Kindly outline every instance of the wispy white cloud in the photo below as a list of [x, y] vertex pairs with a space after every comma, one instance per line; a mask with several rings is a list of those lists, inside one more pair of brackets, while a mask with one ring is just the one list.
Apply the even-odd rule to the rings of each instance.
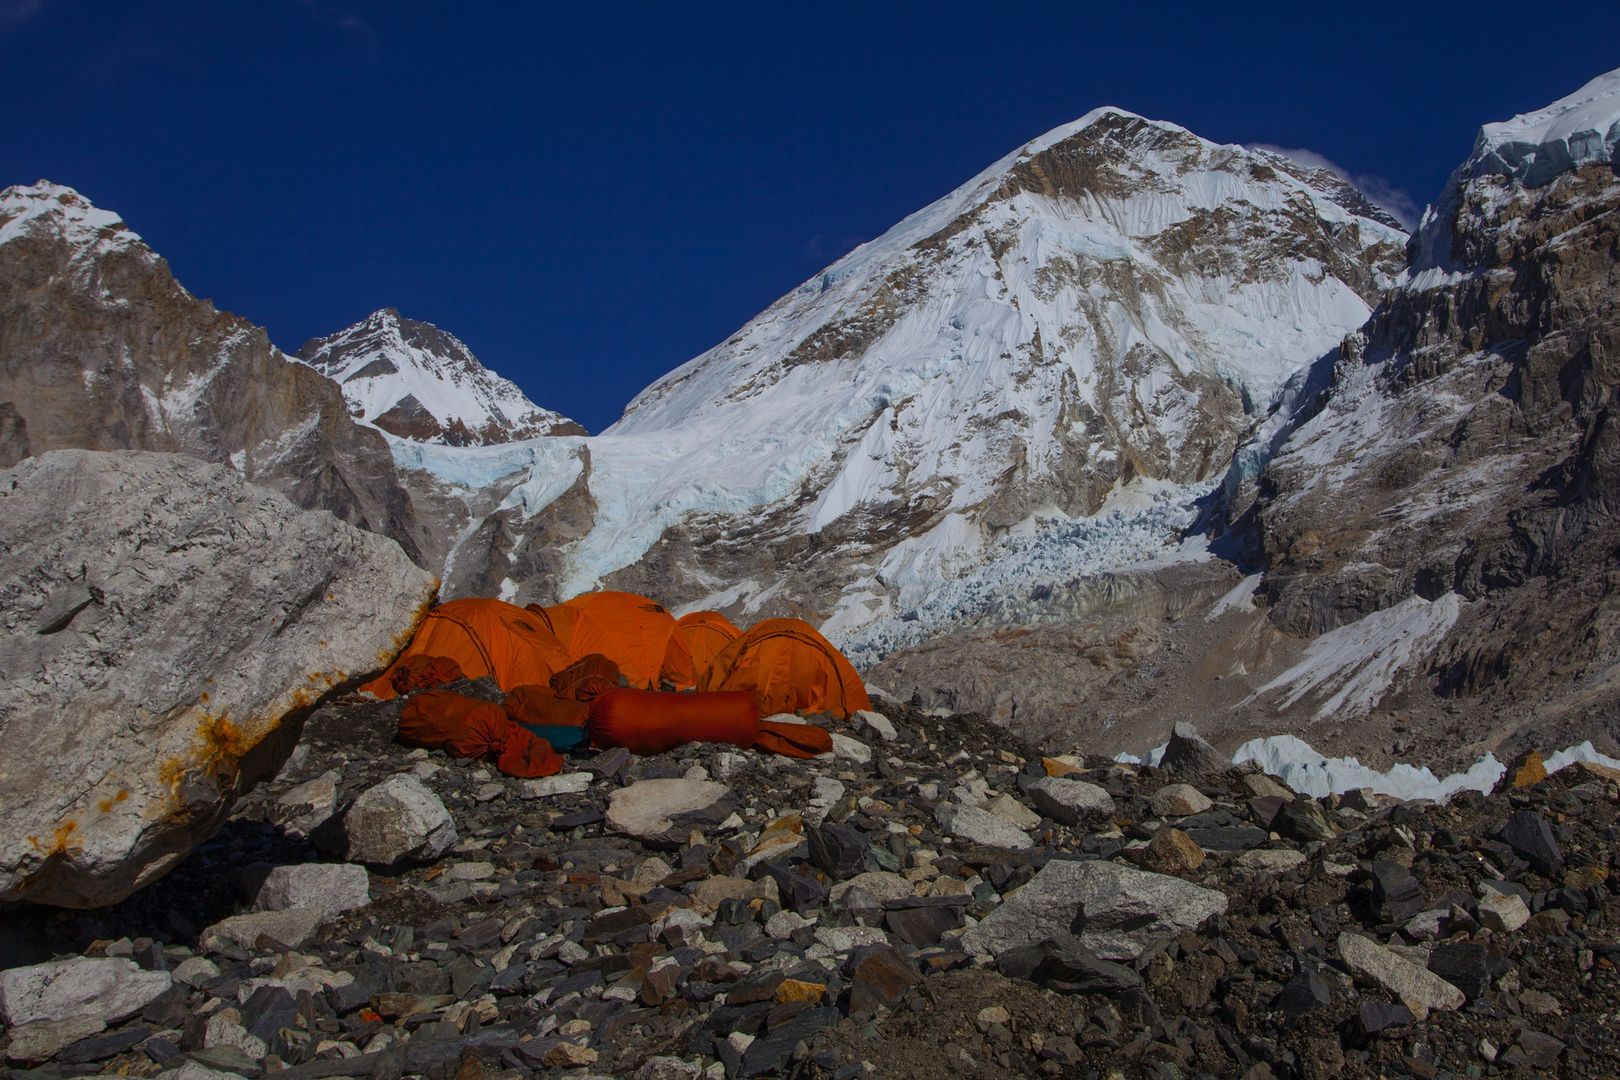
[[21, 22], [40, 13], [44, 7], [44, 0], [0, 0], [0, 24]]
[[299, 4], [316, 20], [349, 36], [368, 58], [375, 59], [382, 48], [380, 39], [366, 18], [353, 9], [342, 5], [323, 2], [319, 0], [298, 0]]
[[1422, 204], [1416, 201], [1410, 194], [1382, 176], [1370, 173], [1354, 173], [1319, 152], [1306, 148], [1294, 148], [1262, 143], [1249, 144], [1252, 149], [1264, 150], [1284, 156], [1310, 168], [1325, 169], [1354, 186], [1372, 202], [1389, 213], [1409, 229], [1414, 227], [1422, 211]]

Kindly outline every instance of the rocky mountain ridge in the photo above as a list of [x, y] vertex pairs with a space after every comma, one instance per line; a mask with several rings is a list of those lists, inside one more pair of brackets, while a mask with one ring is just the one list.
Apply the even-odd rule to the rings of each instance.
[[167, 264], [116, 215], [96, 207], [70, 188], [44, 181], [0, 190], [0, 466], [55, 449], [130, 449], [178, 452], [229, 465], [245, 477], [282, 492], [300, 506], [330, 510], [343, 520], [394, 539], [417, 561], [425, 559], [421, 527], [381, 433], [352, 423], [338, 387], [314, 371], [289, 360], [270, 343], [264, 330], [189, 294], [174, 278]]
[[553, 435], [584, 435], [586, 430], [574, 421], [532, 403], [515, 384], [484, 367], [463, 342], [435, 325], [403, 317], [393, 309], [384, 309], [339, 332], [307, 342], [298, 350], [297, 358], [340, 384], [353, 416], [399, 438], [458, 446], [494, 444]]

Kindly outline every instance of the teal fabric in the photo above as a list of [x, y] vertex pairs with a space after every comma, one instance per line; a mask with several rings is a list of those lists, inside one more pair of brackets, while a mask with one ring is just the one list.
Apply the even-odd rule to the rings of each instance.
[[554, 750], [561, 752], [567, 752], [581, 747], [586, 743], [587, 729], [583, 726], [524, 724], [525, 728], [533, 734], [548, 741]]

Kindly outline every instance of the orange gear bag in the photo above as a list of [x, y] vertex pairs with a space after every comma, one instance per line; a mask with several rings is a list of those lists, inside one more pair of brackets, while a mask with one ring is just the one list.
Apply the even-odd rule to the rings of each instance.
[[760, 712], [751, 695], [742, 692], [672, 693], [618, 688], [604, 693], [591, 702], [589, 718], [590, 739], [598, 747], [621, 746], [642, 754], [660, 753], [685, 743], [699, 741], [728, 743], [743, 747], [753, 746], [758, 735]]
[[501, 773], [524, 778], [548, 776], [560, 772], [564, 760], [549, 744], [509, 718], [502, 706], [442, 690], [427, 690], [411, 698], [401, 711], [397, 738], [405, 744], [443, 750], [457, 757], [494, 761]]

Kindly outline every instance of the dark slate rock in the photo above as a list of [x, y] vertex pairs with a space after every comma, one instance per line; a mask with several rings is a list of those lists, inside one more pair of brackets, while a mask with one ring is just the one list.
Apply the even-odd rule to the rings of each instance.
[[1315, 841], [1330, 841], [1336, 835], [1320, 805], [1314, 800], [1302, 796], [1284, 804], [1271, 827], [1285, 836], [1304, 842]]
[[1331, 986], [1320, 974], [1315, 964], [1302, 963], [1278, 996], [1276, 1006], [1292, 1018], [1298, 1018], [1318, 1008], [1331, 1004], [1332, 998]]
[[887, 910], [883, 919], [886, 929], [904, 943], [919, 948], [938, 944], [945, 932], [964, 926], [964, 904], [951, 905], [913, 905], [897, 910]]
[[264, 986], [255, 991], [241, 1007], [242, 1025], [253, 1035], [263, 1040], [272, 1053], [283, 1055], [287, 1052], [287, 1042], [279, 1033], [284, 1029], [296, 1029], [298, 1025], [298, 1009], [296, 1001], [288, 991], [280, 987]]
[[1130, 967], [1099, 958], [1073, 935], [1064, 934], [1033, 945], [1011, 949], [997, 959], [998, 970], [1009, 977], [1026, 979], [1064, 992], [1081, 993], [1120, 993], [1142, 986], [1142, 977]]
[[1375, 1035], [1391, 1028], [1404, 1026], [1415, 1022], [1415, 1017], [1406, 1006], [1375, 999], [1364, 999], [1360, 1005], [1359, 1020], [1362, 1028], [1368, 1035]]
[[844, 880], [863, 871], [868, 846], [864, 834], [849, 825], [824, 824], [807, 831], [810, 862], [834, 880]]
[[1427, 965], [1429, 971], [1461, 990], [1470, 1002], [1482, 997], [1488, 989], [1493, 976], [1492, 956], [1484, 945], [1474, 942], [1452, 942], [1437, 945], [1431, 950]]
[[766, 871], [776, 883], [785, 906], [788, 910], [801, 914], [819, 909], [827, 900], [829, 889], [824, 883], [806, 874], [797, 872], [781, 862], [774, 861], [766, 865]]
[[1520, 811], [1511, 815], [1500, 834], [1502, 840], [1539, 872], [1545, 876], [1552, 877], [1562, 870], [1564, 861], [1560, 847], [1550, 824], [1543, 815], [1534, 811]]
[[58, 1052], [54, 1059], [58, 1064], [81, 1064], [101, 1061], [127, 1051], [151, 1036], [155, 1030], [141, 1024], [116, 1031], [106, 1032], [83, 1039]]
[[809, 1039], [823, 1029], [837, 1023], [842, 1018], [837, 1009], [823, 1007], [804, 1010], [773, 1029], [750, 1045], [742, 1057], [737, 1075], [743, 1077], [778, 1075], [783, 1073], [799, 1044]]
[[1241, 851], [1263, 846], [1267, 841], [1270, 834], [1265, 830], [1249, 826], [1233, 826], [1206, 828], [1186, 828], [1182, 830], [1205, 851]]
[[1405, 922], [1425, 908], [1425, 900], [1418, 882], [1408, 869], [1391, 860], [1375, 859], [1372, 865], [1373, 885], [1373, 898], [1380, 917], [1386, 923]]
[[920, 978], [912, 962], [890, 945], [874, 945], [855, 950], [846, 963], [846, 972], [850, 982], [846, 1005], [847, 1015], [858, 1019], [871, 1017], [881, 1008], [892, 1008]]
[[1160, 768], [1173, 775], [1185, 777], [1196, 777], [1214, 775], [1229, 771], [1234, 767], [1231, 759], [1217, 750], [1199, 735], [1194, 725], [1183, 722], [1174, 725], [1172, 733], [1159, 763]]

